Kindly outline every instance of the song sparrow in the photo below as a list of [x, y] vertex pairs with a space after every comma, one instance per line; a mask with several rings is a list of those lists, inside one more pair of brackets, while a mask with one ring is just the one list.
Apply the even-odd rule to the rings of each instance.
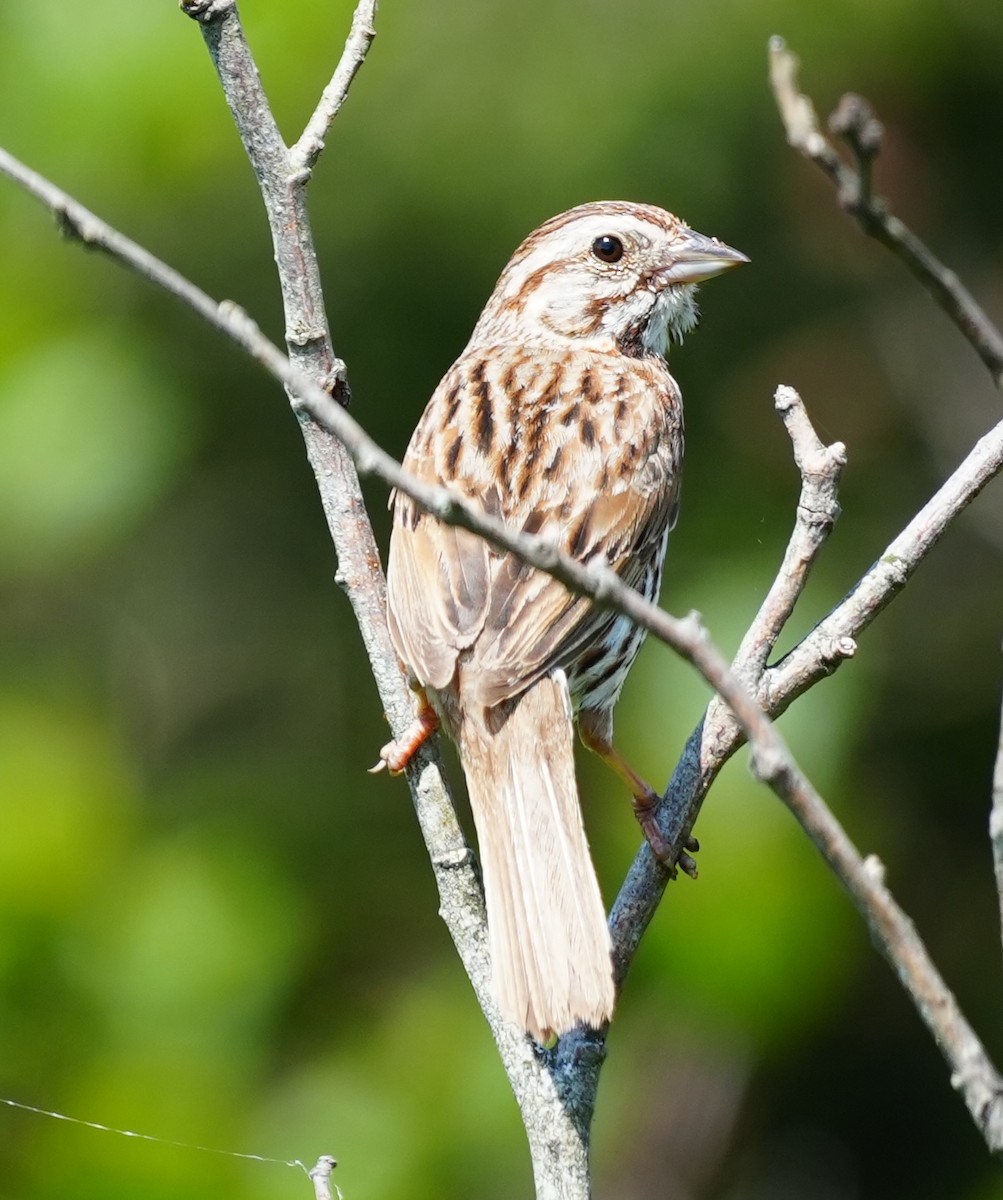
[[[461, 750], [483, 868], [495, 993], [501, 1013], [542, 1041], [579, 1023], [600, 1027], [613, 1013], [614, 991], [606, 917], [583, 827], [575, 780], [572, 727], [629, 782], [646, 832], [656, 835], [650, 816], [658, 796], [612, 748], [612, 712], [645, 633], [629, 620], [569, 593], [562, 584], [463, 530], [441, 524], [397, 492], [388, 567], [389, 623], [396, 650], [427, 699], [411, 732], [381, 753], [390, 770], [399, 771], [440, 719]], [[695, 284], [747, 259], [657, 207], [623, 202], [588, 203], [549, 220], [523, 242], [504, 270], [462, 354], [437, 388], [413, 436], [403, 463], [411, 473], [448, 486], [517, 529], [551, 538], [577, 560], [603, 559], [649, 600], [658, 597], [667, 538], [677, 512], [683, 433], [680, 391], [665, 365], [666, 348], [696, 324]]]

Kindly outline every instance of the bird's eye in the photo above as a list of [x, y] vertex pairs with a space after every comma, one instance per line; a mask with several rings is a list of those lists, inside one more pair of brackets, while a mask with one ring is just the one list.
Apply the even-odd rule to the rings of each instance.
[[593, 255], [601, 261], [610, 264], [618, 262], [624, 254], [624, 244], [617, 236], [607, 234], [596, 238], [591, 247]]

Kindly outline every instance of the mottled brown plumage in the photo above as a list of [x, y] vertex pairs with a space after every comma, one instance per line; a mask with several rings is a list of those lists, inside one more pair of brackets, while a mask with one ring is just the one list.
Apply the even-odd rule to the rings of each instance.
[[[694, 283], [745, 259], [654, 206], [605, 202], [580, 206], [547, 222], [520, 246], [500, 278], [467, 347], [436, 390], [411, 440], [403, 465], [420, 478], [449, 485], [472, 504], [529, 533], [544, 535], [581, 562], [603, 559], [631, 586], [653, 601], [658, 596], [667, 538], [677, 510], [683, 435], [681, 397], [664, 359], [667, 344], [695, 325]], [[483, 864], [496, 995], [502, 1012], [540, 1040], [580, 1023], [601, 1026], [612, 1014], [614, 992], [605, 915], [581, 820], [572, 755], [572, 725], [628, 779], [642, 810], [654, 795], [612, 749], [612, 712], [644, 634], [625, 618], [571, 594], [557, 581], [462, 529], [443, 525], [397, 494], [388, 570], [389, 621], [397, 651], [460, 747]], [[383, 752], [390, 767], [400, 770], [415, 747], [413, 739]]]

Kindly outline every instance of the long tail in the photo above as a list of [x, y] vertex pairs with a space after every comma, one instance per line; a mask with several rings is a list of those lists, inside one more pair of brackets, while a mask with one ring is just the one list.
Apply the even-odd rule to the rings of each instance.
[[584, 830], [575, 779], [572, 718], [566, 678], [561, 670], [540, 680], [520, 698], [498, 731], [490, 732], [479, 722], [466, 718], [461, 727], [460, 746], [476, 828], [483, 871], [495, 993], [502, 1014], [542, 1042], [581, 1023], [598, 1028], [611, 1017], [615, 998], [606, 917]]

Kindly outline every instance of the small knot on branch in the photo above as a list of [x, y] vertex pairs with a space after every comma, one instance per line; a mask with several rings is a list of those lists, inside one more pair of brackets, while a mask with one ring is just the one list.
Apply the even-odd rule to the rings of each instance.
[[224, 14], [235, 7], [235, 0], [180, 0], [179, 7], [184, 14], [201, 23], [206, 24], [221, 18]]
[[65, 206], [56, 206], [53, 211], [57, 227], [61, 236], [70, 241], [78, 241], [86, 247], [92, 244], [91, 240], [86, 236], [78, 215]]
[[803, 402], [797, 390], [793, 386], [780, 384], [775, 390], [774, 401], [777, 411], [782, 415], [793, 408], [802, 406]]
[[885, 866], [879, 857], [874, 854], [870, 854], [864, 859], [863, 866], [864, 872], [870, 880], [879, 886], [883, 886], [885, 881]]
[[[313, 1169], [308, 1172], [309, 1177], [314, 1186], [316, 1200], [333, 1200], [331, 1176], [333, 1170], [337, 1165], [337, 1161], [332, 1155], [322, 1155]], [[335, 1184], [335, 1189], [340, 1199], [341, 1193]]]
[[859, 158], [871, 160], [880, 152], [884, 131], [883, 125], [876, 116], [872, 105], [866, 98], [854, 93], [846, 93], [841, 98], [828, 121], [829, 131], [845, 139]]
[[680, 634], [696, 643], [707, 643], [709, 639], [709, 634], [701, 613], [694, 609], [688, 612], [686, 616], [679, 621]]
[[437, 855], [433, 859], [433, 864], [436, 868], [446, 870], [456, 870], [464, 868], [472, 864], [474, 860], [473, 854], [469, 847], [463, 847]]
[[842, 137], [853, 153], [857, 166], [857, 174], [848, 169], [841, 172], [838, 181], [838, 198], [845, 210], [859, 217], [880, 208], [882, 204], [872, 196], [872, 166], [880, 149], [884, 130], [869, 102], [857, 94], [847, 93], [841, 99], [829, 119], [829, 128], [836, 135]]
[[857, 646], [855, 639], [849, 636], [842, 636], [825, 640], [819, 645], [818, 654], [820, 665], [826, 675], [832, 674], [842, 662], [856, 654]]
[[343, 360], [338, 358], [322, 383], [324, 390], [338, 403], [345, 408], [350, 406], [352, 395], [347, 378], [347, 369]]

